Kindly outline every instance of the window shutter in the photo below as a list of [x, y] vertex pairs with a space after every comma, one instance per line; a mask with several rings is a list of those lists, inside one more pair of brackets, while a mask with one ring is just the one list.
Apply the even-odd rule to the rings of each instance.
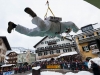
[[0, 45], [2, 45], [2, 40], [0, 38]]
[[90, 45], [88, 45], [88, 49], [90, 50]]
[[83, 51], [85, 51], [84, 48], [85, 47], [82, 47]]

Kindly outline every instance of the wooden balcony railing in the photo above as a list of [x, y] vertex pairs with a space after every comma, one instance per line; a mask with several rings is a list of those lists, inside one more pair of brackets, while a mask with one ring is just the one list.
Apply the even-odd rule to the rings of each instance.
[[41, 52], [53, 50], [62, 49], [67, 48], [76, 47], [76, 44], [70, 44], [70, 45], [58, 46], [53, 47], [49, 48], [46, 48], [39, 50], [37, 48], [36, 53]]

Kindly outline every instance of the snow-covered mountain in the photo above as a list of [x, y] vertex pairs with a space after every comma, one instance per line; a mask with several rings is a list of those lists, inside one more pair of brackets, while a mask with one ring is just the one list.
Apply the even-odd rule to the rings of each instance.
[[15, 51], [24, 52], [28, 50], [32, 51], [30, 52], [35, 52], [35, 50], [30, 49], [26, 49], [22, 47], [11, 47], [12, 51]]
[[15, 52], [19, 54], [25, 52], [27, 52], [27, 50], [30, 50], [31, 53], [35, 53], [35, 50], [30, 49], [26, 49], [22, 47], [11, 47], [11, 51], [7, 51], [6, 54], [8, 54], [10, 52]]

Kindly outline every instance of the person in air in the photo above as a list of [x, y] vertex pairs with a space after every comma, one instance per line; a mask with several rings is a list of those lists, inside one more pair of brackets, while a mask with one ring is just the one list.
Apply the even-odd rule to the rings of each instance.
[[16, 31], [22, 34], [29, 36], [38, 36], [42, 37], [47, 36], [52, 36], [63, 37], [60, 35], [64, 32], [69, 33], [73, 30], [73, 32], [76, 32], [74, 33], [78, 32], [79, 28], [72, 22], [71, 21], [67, 22], [61, 22], [57, 21], [59, 22], [54, 22], [46, 19], [42, 20], [41, 18], [37, 16], [37, 15], [34, 11], [33, 12], [31, 8], [28, 7], [23, 10], [32, 17], [32, 23], [36, 25], [37, 25], [37, 27], [30, 29], [23, 26], [19, 24], [18, 25], [10, 21], [8, 23], [8, 28], [7, 29], [8, 33], [12, 33], [11, 32], [14, 28], [15, 30]]

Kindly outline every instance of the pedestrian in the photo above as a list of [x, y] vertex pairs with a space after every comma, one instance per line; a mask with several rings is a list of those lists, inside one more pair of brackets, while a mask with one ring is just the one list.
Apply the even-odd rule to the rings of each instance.
[[28, 7], [27, 8], [26, 7], [24, 11], [28, 14], [33, 18], [32, 21], [33, 25], [34, 24], [38, 26], [35, 28], [30, 29], [25, 27], [18, 24], [18, 25], [10, 21], [9, 23], [8, 21], [8, 28], [7, 29], [8, 33], [12, 33], [10, 32], [14, 29], [18, 32], [25, 35], [30, 36], [42, 36], [40, 37], [48, 36], [52, 36], [63, 37], [59, 34], [62, 34], [64, 32], [68, 33], [71, 32], [72, 29], [74, 33], [75, 32], [76, 33], [79, 29], [74, 23], [69, 21], [70, 22], [53, 22], [49, 20], [43, 20], [39, 17], [37, 15], [34, 11], [30, 10], [32, 9]]
[[95, 62], [91, 60], [91, 67], [94, 75], [100, 75], [100, 66], [95, 63]]
[[70, 70], [70, 62], [67, 63], [68, 70]]
[[72, 61], [71, 64], [71, 69], [74, 73], [75, 68], [76, 70], [76, 65], [75, 61]]

